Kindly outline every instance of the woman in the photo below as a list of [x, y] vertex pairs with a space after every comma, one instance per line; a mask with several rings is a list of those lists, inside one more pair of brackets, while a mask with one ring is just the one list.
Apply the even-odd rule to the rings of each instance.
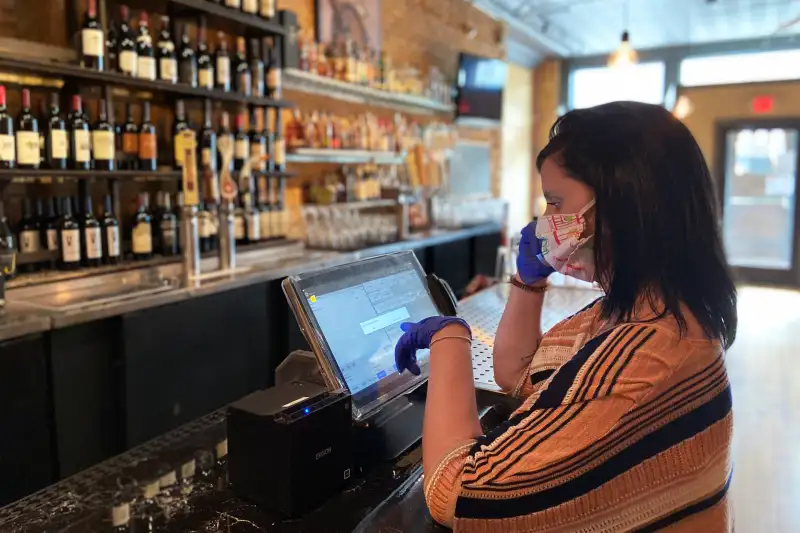
[[[495, 380], [503, 389], [525, 401], [506, 423], [482, 436], [474, 396], [468, 324], [458, 318], [434, 317], [406, 326], [396, 351], [398, 369], [415, 368], [414, 351], [431, 345], [429, 386], [423, 433], [423, 459], [426, 501], [434, 519], [459, 531], [502, 532], [526, 531], [595, 532], [615, 531], [726, 532], [733, 528], [726, 495], [730, 479], [731, 400], [723, 357], [736, 335], [736, 292], [727, 267], [719, 235], [712, 180], [700, 150], [687, 128], [661, 107], [631, 102], [617, 102], [567, 113], [557, 121], [537, 161], [548, 206], [545, 215], [522, 231], [518, 268], [494, 343]], [[606, 296], [541, 335], [540, 320], [547, 277], [554, 270], [599, 284]]]

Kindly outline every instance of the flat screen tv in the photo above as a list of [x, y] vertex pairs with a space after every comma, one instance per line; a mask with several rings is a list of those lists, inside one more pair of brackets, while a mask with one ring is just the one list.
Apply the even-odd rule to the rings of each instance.
[[457, 82], [457, 117], [463, 117], [496, 120], [500, 120], [502, 116], [502, 100], [507, 71], [507, 65], [503, 60], [480, 57], [462, 53], [459, 60], [459, 68]]

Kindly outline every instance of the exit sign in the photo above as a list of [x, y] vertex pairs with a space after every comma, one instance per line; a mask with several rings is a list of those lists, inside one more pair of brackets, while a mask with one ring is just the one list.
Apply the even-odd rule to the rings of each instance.
[[753, 98], [751, 102], [751, 109], [754, 114], [765, 114], [773, 112], [774, 108], [774, 97], [771, 95], [761, 95]]

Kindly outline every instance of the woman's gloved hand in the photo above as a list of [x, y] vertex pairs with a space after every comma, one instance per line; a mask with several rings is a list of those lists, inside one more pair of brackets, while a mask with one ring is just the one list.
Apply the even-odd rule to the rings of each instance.
[[466, 328], [468, 334], [471, 338], [471, 331], [468, 324], [461, 318], [447, 316], [433, 316], [416, 323], [407, 322], [400, 325], [401, 329], [405, 332], [398, 341], [395, 348], [395, 361], [398, 372], [402, 373], [407, 369], [414, 375], [419, 375], [421, 371], [417, 363], [416, 354], [417, 350], [429, 348], [433, 336], [445, 327], [452, 324], [459, 324]]
[[540, 259], [542, 252], [542, 240], [535, 235], [536, 221], [532, 221], [521, 232], [521, 239], [519, 245], [519, 253], [517, 259], [517, 272], [522, 282], [529, 285], [546, 278], [555, 270]]

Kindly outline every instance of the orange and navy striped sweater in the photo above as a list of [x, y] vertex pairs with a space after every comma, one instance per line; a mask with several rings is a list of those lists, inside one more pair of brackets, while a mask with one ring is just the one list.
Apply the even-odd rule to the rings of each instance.
[[595, 304], [558, 324], [545, 335], [513, 394], [526, 399], [520, 408], [500, 427], [451, 451], [425, 480], [425, 498], [434, 519], [458, 532], [585, 532], [652, 531], [717, 533], [733, 531], [732, 518], [728, 509], [727, 492], [731, 477], [732, 403], [721, 344], [696, 335], [681, 336], [674, 318], [664, 318], [651, 322], [623, 324], [591, 337], [601, 307]]

